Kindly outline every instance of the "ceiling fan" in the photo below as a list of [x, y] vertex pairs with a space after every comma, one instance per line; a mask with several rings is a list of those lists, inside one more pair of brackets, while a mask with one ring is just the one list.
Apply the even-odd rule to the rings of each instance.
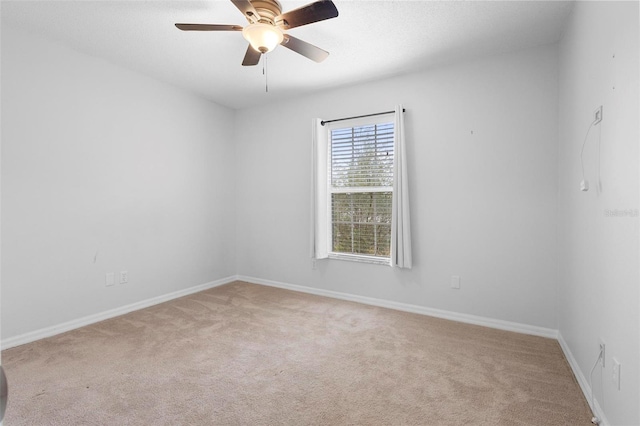
[[320, 0], [290, 11], [283, 14], [281, 5], [278, 0], [231, 0], [234, 5], [243, 13], [249, 23], [246, 27], [235, 25], [213, 24], [197, 24], [175, 23], [176, 28], [185, 31], [242, 31], [243, 36], [249, 43], [242, 65], [247, 66], [257, 65], [262, 54], [272, 51], [279, 44], [316, 62], [322, 62], [330, 53], [326, 51], [286, 33], [284, 31], [297, 27], [332, 18], [339, 16], [337, 9], [332, 0]]

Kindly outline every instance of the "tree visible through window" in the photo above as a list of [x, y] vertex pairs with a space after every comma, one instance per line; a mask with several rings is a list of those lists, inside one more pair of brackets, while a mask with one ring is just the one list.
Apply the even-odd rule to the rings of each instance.
[[332, 129], [330, 133], [329, 192], [330, 197], [331, 239], [331, 252], [340, 253], [386, 257], [390, 257], [391, 213], [393, 187], [394, 123], [382, 123], [350, 127]]

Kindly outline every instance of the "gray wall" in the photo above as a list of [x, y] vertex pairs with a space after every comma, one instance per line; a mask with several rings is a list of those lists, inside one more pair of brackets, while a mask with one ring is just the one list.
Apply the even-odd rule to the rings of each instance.
[[[543, 327], [556, 328], [557, 263], [556, 242], [557, 142], [557, 50], [553, 45], [469, 62], [390, 79], [320, 93], [310, 97], [238, 111], [236, 118], [237, 168], [237, 270], [240, 275], [406, 303]], [[404, 103], [409, 165], [414, 258], [414, 269], [407, 271], [383, 266], [332, 260], [319, 261], [314, 271], [309, 257], [310, 211], [310, 138], [312, 117], [327, 119], [393, 109], [396, 103]], [[461, 275], [461, 290], [450, 289], [450, 275]]]
[[[2, 335], [4, 339], [233, 275], [235, 254], [234, 204], [233, 164], [233, 112], [156, 81], [3, 25], [2, 34]], [[129, 284], [105, 287], [105, 272], [129, 271]]]
[[[559, 330], [580, 368], [582, 375], [587, 378], [599, 352], [599, 337], [606, 343], [605, 369], [594, 371], [594, 391], [598, 402], [604, 409], [607, 419], [611, 424], [628, 425], [640, 423], [639, 402], [640, 364], [639, 337], [639, 287], [638, 216], [607, 216], [607, 211], [639, 211], [638, 125], [638, 88], [639, 64], [638, 2], [577, 2], [560, 46], [559, 143], [559, 239], [560, 245]], [[580, 192], [579, 187], [581, 179], [580, 152], [594, 111], [599, 105], [603, 105], [603, 121], [590, 132], [584, 151], [585, 174], [591, 185], [589, 192]], [[613, 356], [621, 363], [621, 389], [616, 390], [612, 380]]]

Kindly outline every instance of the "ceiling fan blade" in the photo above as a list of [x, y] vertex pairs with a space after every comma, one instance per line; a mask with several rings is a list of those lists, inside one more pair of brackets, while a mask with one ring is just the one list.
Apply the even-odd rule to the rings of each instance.
[[231, 0], [234, 5], [253, 23], [258, 22], [261, 17], [256, 10], [249, 0]]
[[328, 19], [338, 17], [338, 11], [332, 0], [321, 0], [290, 11], [280, 15], [275, 18], [275, 23], [285, 29], [289, 29]]
[[212, 24], [192, 24], [176, 23], [175, 26], [179, 29], [185, 31], [242, 31], [243, 27], [236, 25]]
[[249, 45], [246, 52], [244, 59], [242, 63], [243, 66], [254, 66], [258, 64], [261, 57], [261, 53], [252, 48], [251, 45]]
[[306, 42], [285, 33], [283, 41], [281, 45], [312, 60], [316, 62], [321, 62], [329, 56], [329, 52], [326, 51]]

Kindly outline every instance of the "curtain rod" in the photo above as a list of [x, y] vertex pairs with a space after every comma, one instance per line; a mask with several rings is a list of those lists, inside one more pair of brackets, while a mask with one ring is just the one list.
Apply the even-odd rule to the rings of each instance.
[[[328, 123], [347, 120], [351, 119], [362, 118], [381, 115], [396, 113], [393, 110], [392, 111], [388, 111], [357, 116], [341, 118], [329, 120], [324, 120], [320, 122], [323, 127], [326, 123]], [[407, 111], [405, 110], [407, 109], [403, 108], [403, 112]]]

